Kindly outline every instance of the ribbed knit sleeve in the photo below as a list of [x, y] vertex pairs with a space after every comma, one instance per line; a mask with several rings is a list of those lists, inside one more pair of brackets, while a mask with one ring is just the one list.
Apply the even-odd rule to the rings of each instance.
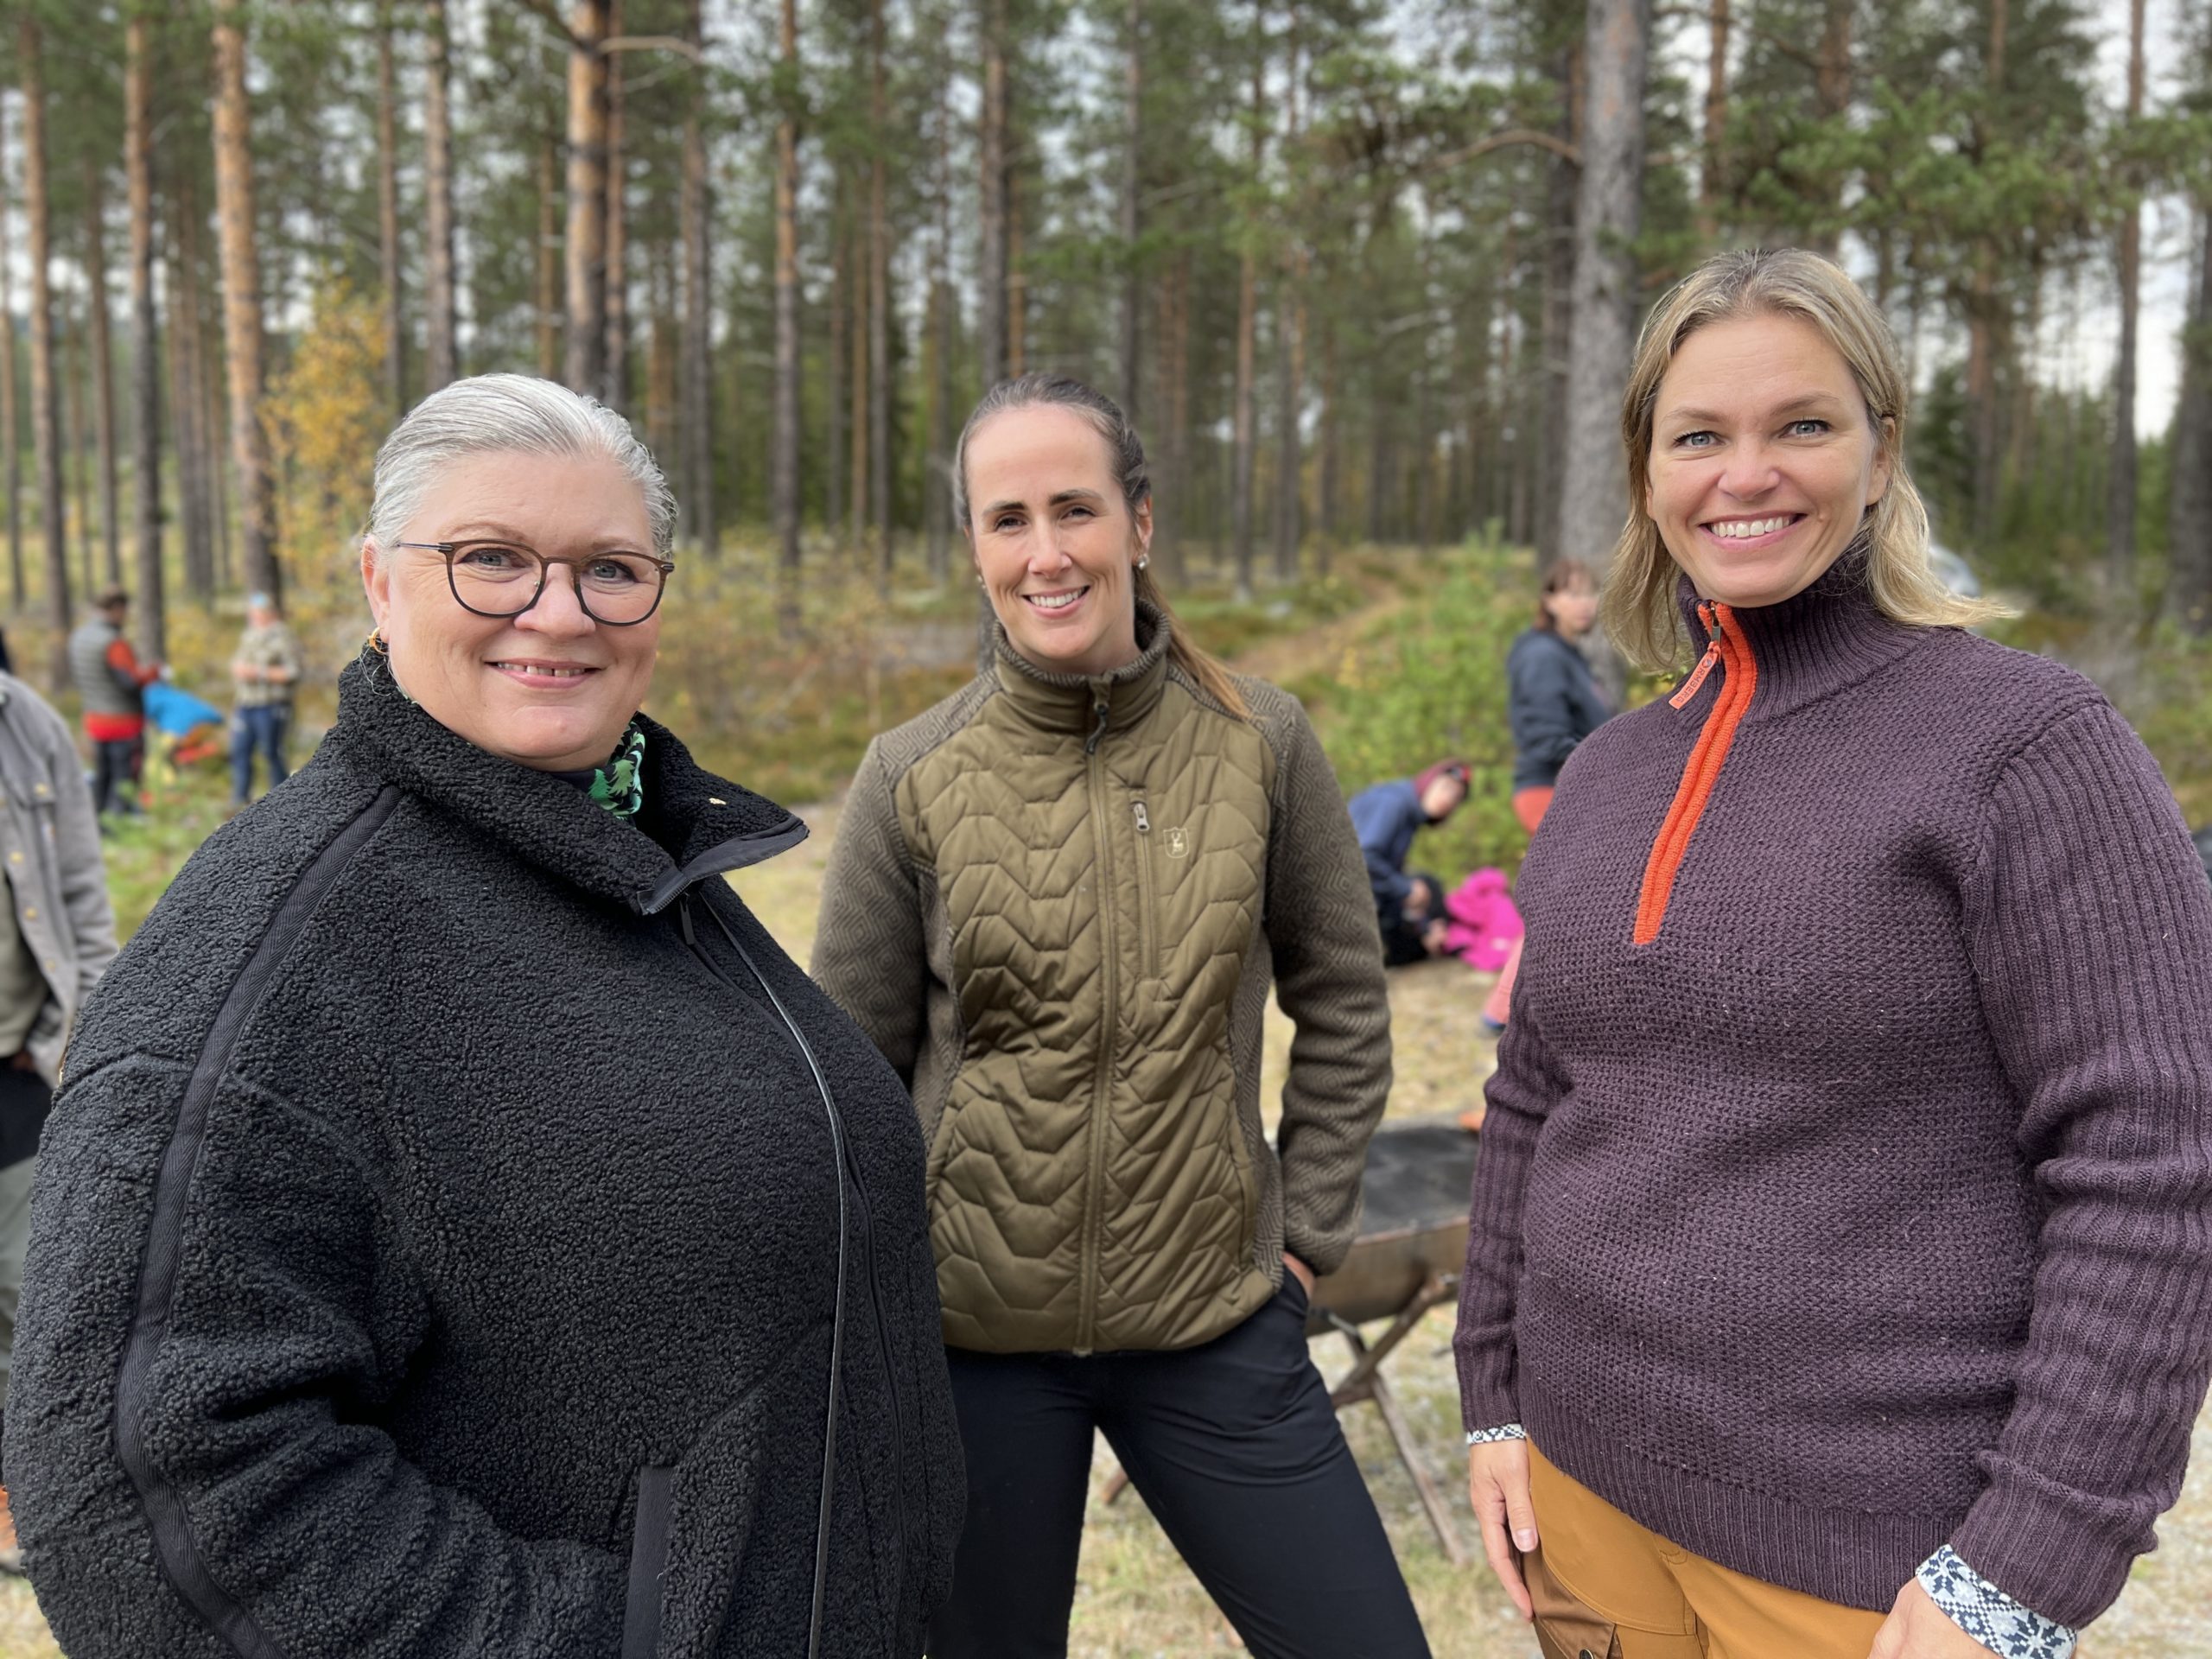
[[1517, 985], [1510, 1017], [1498, 1046], [1497, 1068], [1485, 1087], [1487, 1104], [1471, 1189], [1468, 1249], [1453, 1343], [1465, 1427], [1471, 1433], [1519, 1421], [1514, 1322], [1522, 1261], [1522, 1212], [1528, 1173], [1542, 1124], [1566, 1086]]
[[2158, 767], [2120, 716], [2101, 702], [2058, 719], [2012, 761], [1992, 791], [1979, 868], [1966, 887], [1964, 919], [1989, 1028], [2022, 1105], [2018, 1146], [2044, 1207], [2031, 1318], [2010, 1415], [1996, 1446], [1981, 1459], [1989, 1484], [1950, 1541], [1958, 1554], [2004, 1591], [2047, 1618], [2079, 1626], [2102, 1612], [2123, 1588], [2133, 1557], [2153, 1547], [2152, 1520], [2176, 1500], [2212, 1362], [2212, 896]]
[[810, 973], [858, 1025], [911, 1089], [926, 1025], [927, 964], [919, 890], [899, 821], [890, 772], [878, 741], [867, 750], [842, 809], [825, 877]]
[[1335, 776], [1302, 709], [1293, 703], [1271, 728], [1278, 758], [1277, 804], [1268, 839], [1265, 923], [1280, 1004], [1294, 1027], [1276, 1138], [1282, 1173], [1286, 1249], [1323, 1275], [1334, 1270], [1348, 1254], [1356, 1230], [1367, 1145], [1386, 1107], [1392, 1077], [1389, 1007], [1374, 905], [1364, 876], [1362, 857]]

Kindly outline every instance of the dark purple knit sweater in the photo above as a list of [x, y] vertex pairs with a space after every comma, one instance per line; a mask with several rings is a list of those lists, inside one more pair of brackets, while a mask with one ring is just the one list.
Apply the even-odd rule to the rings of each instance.
[[[1529, 939], [1485, 1121], [1456, 1348], [1467, 1426], [1522, 1422], [1548, 1459], [1642, 1522], [1701, 1556], [1824, 1599], [1880, 1611], [1940, 1544], [2046, 1618], [2079, 1626], [2108, 1606], [2177, 1491], [2212, 1359], [2212, 895], [2158, 766], [2094, 685], [2058, 664], [1954, 630], [1906, 630], [1879, 616], [1852, 563], [1787, 603], [1733, 616], [1757, 670], [1713, 672], [1680, 710], [1660, 701], [1605, 725], [1570, 760], [1519, 885]], [[1754, 689], [1686, 847], [1652, 943], [1631, 943], [1651, 851], [1730, 673]]]

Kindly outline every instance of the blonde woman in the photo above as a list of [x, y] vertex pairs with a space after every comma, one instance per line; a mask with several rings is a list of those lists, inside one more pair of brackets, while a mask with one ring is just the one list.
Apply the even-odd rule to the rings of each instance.
[[1489, 1099], [1457, 1342], [1473, 1503], [1507, 1591], [1571, 1652], [1857, 1659], [2062, 1656], [2116, 1596], [2177, 1491], [2212, 1357], [2212, 899], [2158, 766], [2093, 684], [1964, 630], [1987, 612], [1950, 596], [1929, 575], [1925, 516], [1902, 461], [1907, 394], [1881, 317], [1836, 266], [1808, 253], [1723, 255], [1681, 283], [1648, 323], [1623, 409], [1632, 506], [1605, 600], [1611, 637], [1652, 669], [1700, 653], [1675, 695], [1606, 723], [1569, 760], [1521, 881], [1529, 943]]

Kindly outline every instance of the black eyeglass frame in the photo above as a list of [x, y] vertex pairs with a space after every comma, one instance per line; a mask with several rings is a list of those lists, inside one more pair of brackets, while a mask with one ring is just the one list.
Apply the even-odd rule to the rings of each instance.
[[[591, 607], [582, 584], [581, 565], [608, 554], [601, 553], [578, 557], [552, 558], [521, 543], [493, 537], [484, 537], [459, 542], [416, 543], [397, 542], [395, 547], [435, 551], [442, 555], [448, 572], [449, 591], [461, 607], [473, 614], [493, 620], [510, 620], [525, 613], [541, 601], [550, 569], [555, 565], [570, 566], [572, 584], [581, 610], [597, 625], [619, 627], [639, 625], [655, 614], [665, 593], [667, 578], [677, 568], [674, 561], [623, 549], [621, 556], [645, 559], [656, 569], [660, 581], [652, 606], [642, 616], [621, 621], [600, 616]], [[526, 554], [538, 562], [538, 575], [529, 602], [512, 611], [485, 611], [468, 603], [460, 594], [454, 574], [454, 556], [463, 550], [484, 546], [504, 547]]]

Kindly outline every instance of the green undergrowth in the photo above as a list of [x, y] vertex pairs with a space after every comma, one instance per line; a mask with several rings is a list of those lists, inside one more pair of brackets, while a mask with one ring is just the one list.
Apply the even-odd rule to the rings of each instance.
[[1514, 751], [1507, 721], [1506, 656], [1512, 640], [1533, 619], [1535, 583], [1529, 552], [1476, 537], [1422, 563], [1420, 601], [1395, 611], [1331, 658], [1287, 683], [1312, 713], [1341, 785], [1347, 797], [1376, 782], [1408, 776], [1443, 758], [1459, 757], [1471, 764], [1471, 784], [1468, 802], [1446, 824], [1421, 833], [1411, 861], [1452, 880], [1485, 864], [1515, 871], [1527, 841], [1510, 805]]

